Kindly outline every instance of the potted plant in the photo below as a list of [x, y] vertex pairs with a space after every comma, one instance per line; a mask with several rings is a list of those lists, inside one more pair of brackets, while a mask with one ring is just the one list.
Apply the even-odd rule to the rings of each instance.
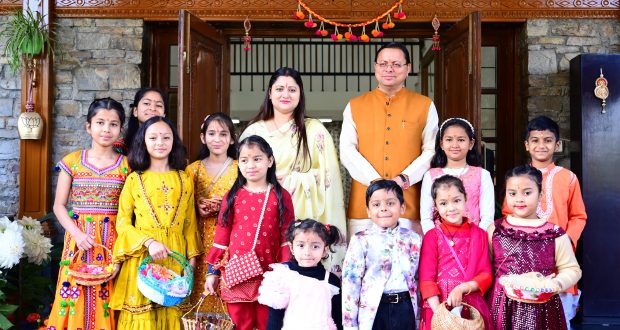
[[29, 9], [24, 10], [20, 9], [10, 16], [1, 35], [8, 38], [6, 44], [4, 54], [8, 59], [8, 63], [15, 73], [22, 67], [22, 58], [31, 59], [35, 56], [42, 54], [46, 47], [53, 55], [52, 40], [52, 36], [48, 24], [45, 23], [45, 16], [38, 12], [34, 12]]

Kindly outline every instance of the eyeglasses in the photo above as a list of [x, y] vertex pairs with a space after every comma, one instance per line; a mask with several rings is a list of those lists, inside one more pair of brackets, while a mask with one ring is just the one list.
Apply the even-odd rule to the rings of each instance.
[[388, 67], [393, 69], [394, 70], [399, 70], [408, 65], [395, 62], [394, 63], [382, 62], [380, 63], [374, 63], [380, 68], [383, 70], [387, 69]]

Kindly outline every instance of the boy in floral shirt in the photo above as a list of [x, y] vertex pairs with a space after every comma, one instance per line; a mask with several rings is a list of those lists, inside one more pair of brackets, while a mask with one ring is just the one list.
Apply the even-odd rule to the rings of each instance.
[[402, 189], [392, 180], [379, 180], [369, 186], [366, 193], [366, 202], [368, 217], [374, 222], [371, 228], [358, 232], [351, 239], [343, 267], [342, 289], [343, 297], [343, 329], [369, 330], [373, 329], [408, 330], [416, 328], [417, 294], [416, 274], [420, 255], [421, 239], [414, 231], [398, 226], [398, 222], [405, 209]]

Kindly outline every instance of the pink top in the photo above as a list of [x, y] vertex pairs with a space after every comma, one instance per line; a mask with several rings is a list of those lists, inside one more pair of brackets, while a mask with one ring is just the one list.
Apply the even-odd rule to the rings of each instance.
[[[463, 182], [467, 195], [466, 208], [466, 212], [465, 216], [475, 225], [479, 225], [480, 221], [480, 205], [481, 183], [481, 167], [470, 166], [466, 172], [459, 176], [459, 177]], [[445, 175], [443, 168], [432, 168], [429, 170], [433, 183], [437, 177]]]

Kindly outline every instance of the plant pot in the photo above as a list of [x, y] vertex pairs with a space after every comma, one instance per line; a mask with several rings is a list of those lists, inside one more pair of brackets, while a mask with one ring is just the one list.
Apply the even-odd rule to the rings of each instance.
[[44, 44], [43, 37], [39, 34], [34, 34], [29, 38], [24, 40], [21, 46], [22, 54], [29, 56], [35, 56], [41, 54], [43, 50]]
[[42, 135], [43, 129], [43, 120], [41, 116], [36, 112], [22, 112], [18, 118], [18, 132], [21, 139], [40, 139]]

